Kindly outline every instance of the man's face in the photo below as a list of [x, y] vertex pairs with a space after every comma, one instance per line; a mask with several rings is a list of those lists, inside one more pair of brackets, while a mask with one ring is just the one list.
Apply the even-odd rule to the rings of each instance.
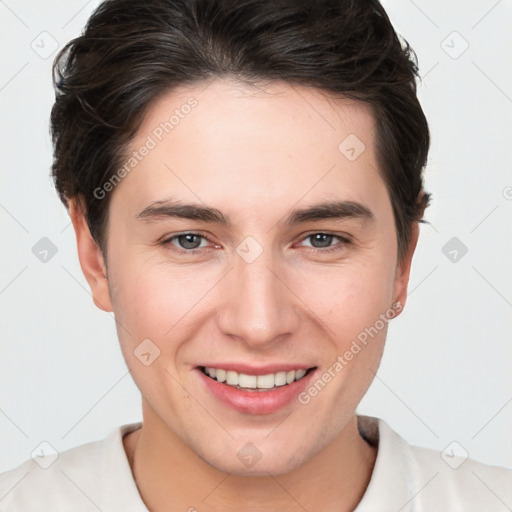
[[[245, 474], [276, 474], [294, 469], [320, 452], [343, 431], [372, 380], [382, 354], [387, 324], [394, 301], [404, 300], [408, 269], [397, 268], [397, 241], [391, 203], [376, 160], [374, 122], [369, 106], [359, 102], [329, 98], [317, 90], [277, 83], [259, 89], [219, 80], [198, 87], [175, 91], [159, 99], [149, 111], [130, 149], [150, 148], [113, 190], [107, 234], [109, 298], [94, 290], [97, 303], [109, 304], [115, 313], [122, 350], [131, 373], [143, 396], [145, 420], [168, 431], [210, 464], [226, 472]], [[170, 203], [212, 209], [226, 218], [184, 218], [170, 214]], [[310, 219], [292, 214], [319, 204], [339, 202], [338, 216], [321, 215]], [[204, 368], [216, 368], [217, 379], [239, 380], [239, 387], [219, 382], [204, 374]], [[251, 468], [241, 462], [245, 452], [259, 459]], [[283, 380], [302, 377], [291, 370], [309, 370], [304, 377], [284, 386]], [[245, 387], [256, 385], [274, 387], [265, 391]], [[171, 129], [161, 127], [175, 113]]]

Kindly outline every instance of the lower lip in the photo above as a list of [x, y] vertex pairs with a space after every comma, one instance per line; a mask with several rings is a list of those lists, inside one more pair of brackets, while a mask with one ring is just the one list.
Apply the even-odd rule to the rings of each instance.
[[255, 414], [270, 414], [279, 410], [287, 405], [296, 398], [305, 389], [316, 370], [312, 370], [301, 379], [290, 384], [280, 386], [268, 391], [244, 391], [213, 379], [207, 376], [197, 367], [197, 372], [209, 391], [218, 399], [232, 408], [242, 413]]

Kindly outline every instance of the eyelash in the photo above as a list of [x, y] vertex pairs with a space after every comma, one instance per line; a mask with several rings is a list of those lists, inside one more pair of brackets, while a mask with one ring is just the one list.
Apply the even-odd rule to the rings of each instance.
[[[341, 250], [353, 242], [346, 236], [342, 236], [338, 234], [320, 231], [316, 231], [308, 234], [303, 237], [300, 242], [319, 234], [328, 236], [339, 239], [339, 243], [333, 246], [322, 249], [320, 248], [311, 247], [311, 251], [318, 253], [329, 253]], [[175, 251], [179, 254], [194, 254], [204, 248], [186, 249], [180, 248], [171, 243], [172, 241], [182, 236], [191, 235], [198, 237], [211, 242], [207, 237], [195, 232], [184, 232], [165, 239], [159, 243], [164, 246], [174, 245], [172, 250]]]

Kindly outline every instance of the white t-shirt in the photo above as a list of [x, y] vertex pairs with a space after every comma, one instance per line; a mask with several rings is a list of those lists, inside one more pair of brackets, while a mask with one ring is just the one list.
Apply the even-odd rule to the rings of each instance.
[[[490, 466], [456, 456], [449, 450], [443, 454], [437, 451], [410, 445], [386, 424], [383, 420], [366, 416], [358, 416], [358, 427], [363, 438], [378, 449], [375, 466], [367, 489], [355, 512], [503, 512], [512, 510], [512, 470]], [[44, 470], [41, 466], [47, 465], [42, 457], [37, 462], [31, 459], [14, 469], [0, 475], [0, 512], [148, 512], [138, 492], [121, 439], [125, 434], [140, 427], [140, 422], [117, 427], [105, 440], [88, 443], [60, 453], [55, 461]], [[201, 503], [191, 504], [200, 512]]]

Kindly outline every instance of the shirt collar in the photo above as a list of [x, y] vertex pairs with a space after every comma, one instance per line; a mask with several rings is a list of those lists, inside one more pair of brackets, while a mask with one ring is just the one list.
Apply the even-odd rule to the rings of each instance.
[[410, 478], [414, 465], [407, 442], [402, 438], [382, 419], [361, 415], [357, 415], [359, 433], [362, 438], [371, 445], [378, 448], [376, 460], [369, 483], [363, 497], [354, 512], [374, 512], [385, 510], [407, 510], [407, 504], [413, 500], [415, 491]]

